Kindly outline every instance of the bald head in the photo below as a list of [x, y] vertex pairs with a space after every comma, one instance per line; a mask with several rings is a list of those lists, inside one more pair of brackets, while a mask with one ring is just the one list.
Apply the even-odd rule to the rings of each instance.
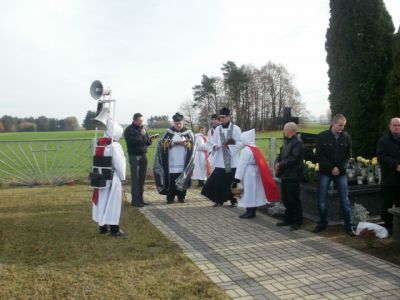
[[293, 122], [289, 122], [285, 124], [283, 129], [285, 137], [290, 138], [296, 135], [298, 130], [297, 127], [297, 125]]
[[400, 118], [398, 117], [394, 117], [396, 118], [392, 118], [390, 122], [389, 129], [391, 133], [396, 135], [400, 135]]

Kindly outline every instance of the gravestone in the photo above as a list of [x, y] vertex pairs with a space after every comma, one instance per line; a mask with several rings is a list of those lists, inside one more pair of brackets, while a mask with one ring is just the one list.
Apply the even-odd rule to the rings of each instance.
[[300, 136], [303, 142], [304, 148], [304, 160], [313, 162], [314, 164], [316, 161], [315, 155], [314, 152], [315, 147], [316, 149], [317, 137], [319, 135], [315, 134], [307, 133], [303, 133], [299, 132]]

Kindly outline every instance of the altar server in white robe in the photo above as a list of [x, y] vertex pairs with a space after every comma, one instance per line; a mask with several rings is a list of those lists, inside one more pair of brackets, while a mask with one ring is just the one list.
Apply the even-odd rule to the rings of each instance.
[[202, 187], [210, 174], [210, 165], [208, 159], [208, 155], [207, 138], [205, 135], [205, 127], [200, 127], [200, 132], [195, 134], [196, 153], [194, 162], [195, 164], [192, 176], [192, 179], [196, 179], [198, 182], [198, 187]]
[[279, 198], [279, 190], [273, 179], [268, 165], [260, 149], [255, 146], [255, 129], [241, 133], [241, 142], [244, 147], [241, 152], [236, 171], [234, 182], [238, 183], [240, 182], [243, 187], [243, 189], [238, 206], [241, 207], [246, 208], [246, 212], [239, 217], [241, 218], [249, 219], [256, 217], [256, 208], [269, 203], [268, 197], [273, 201], [277, 201]]
[[104, 233], [108, 232], [108, 225], [110, 228], [110, 236], [121, 237], [127, 235], [124, 231], [119, 228], [119, 224], [122, 204], [122, 185], [121, 180], [125, 180], [126, 174], [126, 160], [123, 149], [120, 143], [118, 142], [123, 133], [123, 129], [120, 125], [109, 119], [106, 126], [105, 137], [113, 137], [112, 143], [106, 146], [104, 150], [104, 156], [112, 156], [112, 166], [114, 173], [111, 181], [107, 179], [106, 188], [98, 189], [98, 195], [97, 204], [93, 204], [92, 216], [94, 221], [98, 223], [100, 227], [100, 233]]
[[213, 171], [214, 167], [214, 158], [215, 152], [212, 151], [213, 144], [212, 146], [211, 141], [213, 134], [214, 136], [215, 130], [220, 124], [219, 117], [217, 114], [212, 114], [211, 117], [210, 123], [210, 127], [207, 133], [207, 144], [208, 152], [209, 154], [208, 159], [210, 166], [211, 172]]

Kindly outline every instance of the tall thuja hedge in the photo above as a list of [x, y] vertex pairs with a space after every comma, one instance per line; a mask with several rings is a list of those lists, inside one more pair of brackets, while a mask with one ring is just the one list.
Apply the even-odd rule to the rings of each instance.
[[330, 6], [331, 16], [327, 36], [326, 46], [329, 69], [328, 74], [330, 79], [329, 86], [330, 94], [329, 98], [332, 114], [343, 113], [347, 118], [346, 130], [351, 134], [353, 141], [353, 154], [369, 157], [374, 156], [376, 141], [380, 134], [380, 120], [382, 116], [383, 108], [382, 102], [386, 85], [386, 79], [391, 67], [391, 49], [394, 26], [382, 0], [330, 0]]
[[387, 129], [389, 121], [392, 117], [400, 117], [400, 27], [395, 35], [393, 41], [393, 63], [392, 68], [388, 76], [387, 85], [386, 91], [383, 103], [384, 105], [384, 112], [382, 128]]

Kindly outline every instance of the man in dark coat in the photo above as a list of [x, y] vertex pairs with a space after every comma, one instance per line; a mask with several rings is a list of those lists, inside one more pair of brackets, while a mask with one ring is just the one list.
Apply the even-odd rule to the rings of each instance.
[[384, 222], [384, 226], [388, 229], [390, 235], [393, 231], [393, 216], [388, 211], [394, 204], [396, 207], [400, 206], [400, 118], [391, 118], [389, 128], [389, 132], [380, 138], [377, 145], [377, 156], [381, 169], [382, 174], [381, 185], [382, 199], [383, 197], [382, 205], [381, 218]]
[[144, 121], [142, 113], [135, 113], [133, 117], [133, 122], [125, 129], [124, 136], [127, 146], [129, 158], [131, 177], [131, 185], [132, 205], [136, 207], [142, 207], [148, 204], [144, 202], [143, 196], [144, 185], [147, 169], [147, 159], [146, 155], [148, 146], [151, 145], [153, 138], [149, 138], [147, 133], [143, 126]]
[[348, 161], [352, 155], [350, 135], [343, 130], [347, 122], [345, 116], [341, 114], [336, 114], [332, 119], [331, 127], [327, 130], [320, 133], [317, 138], [316, 155], [317, 162], [319, 163], [318, 201], [320, 221], [313, 231], [314, 233], [318, 233], [326, 228], [328, 224], [327, 215], [327, 195], [331, 182], [334, 181], [339, 193], [342, 205], [344, 220], [344, 230], [350, 237], [355, 235], [352, 229], [350, 218], [351, 214], [351, 204], [348, 195], [348, 188], [346, 172]]
[[277, 176], [281, 178], [281, 199], [286, 209], [283, 222], [277, 223], [277, 226], [291, 226], [291, 230], [298, 230], [302, 224], [302, 208], [301, 201], [299, 196], [300, 192], [300, 184], [303, 174], [303, 159], [304, 147], [302, 142], [297, 135], [297, 127], [295, 123], [291, 122], [284, 125], [284, 143], [278, 156], [275, 162], [275, 169]]

